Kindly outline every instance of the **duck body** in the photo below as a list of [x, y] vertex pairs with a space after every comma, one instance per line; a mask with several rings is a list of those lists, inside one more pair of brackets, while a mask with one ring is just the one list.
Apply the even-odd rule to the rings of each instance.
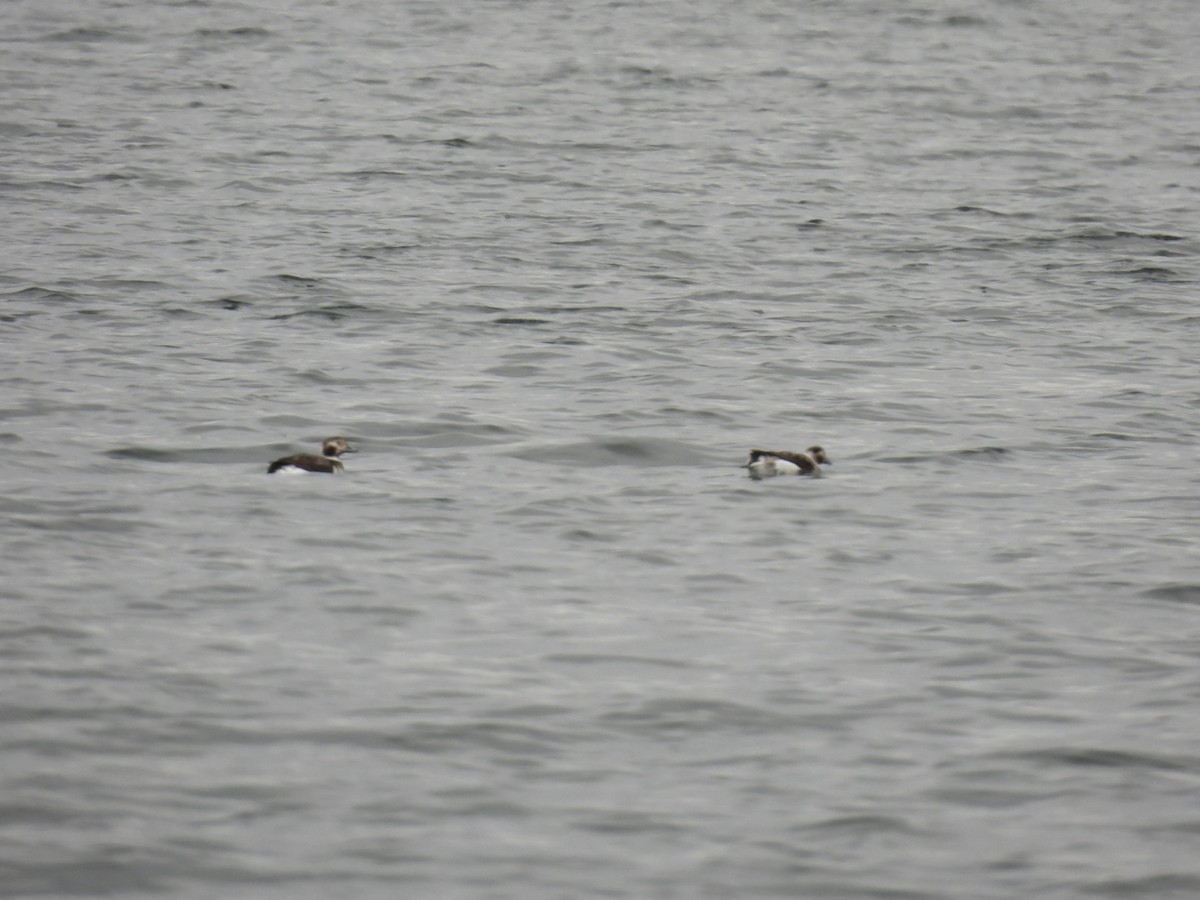
[[293, 474], [315, 473], [336, 474], [344, 471], [344, 464], [337, 458], [344, 453], [356, 452], [343, 437], [331, 437], [323, 442], [322, 455], [308, 454], [298, 454], [278, 459], [272, 462], [267, 470], [268, 474], [278, 473]]
[[806, 475], [819, 478], [822, 473], [820, 464], [832, 464], [822, 447], [815, 445], [803, 452], [781, 451], [752, 449], [747, 462], [743, 465], [754, 479], [784, 475]]
[[313, 454], [297, 454], [273, 461], [268, 468], [268, 474], [279, 473], [289, 474], [320, 473], [336, 474], [344, 471], [344, 465], [340, 460]]

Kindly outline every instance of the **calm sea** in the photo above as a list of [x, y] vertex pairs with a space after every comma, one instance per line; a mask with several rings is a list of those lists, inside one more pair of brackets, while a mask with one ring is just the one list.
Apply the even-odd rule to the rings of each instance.
[[[0, 894], [6, 897], [523, 900], [826, 900], [1154, 900], [1200, 896], [1200, 195], [1200, 6], [1190, 0], [785, 0], [550, 3], [546, 0], [7, 0], [0, 9], [0, 448]], [[823, 478], [751, 481], [739, 467], [751, 447], [802, 449], [819, 442], [834, 460]], [[344, 476], [267, 477], [267, 463], [340, 433], [358, 445]]]

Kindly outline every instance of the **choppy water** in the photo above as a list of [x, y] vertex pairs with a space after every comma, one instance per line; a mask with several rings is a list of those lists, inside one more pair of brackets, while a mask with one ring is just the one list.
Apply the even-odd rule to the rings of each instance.
[[[0, 659], [0, 892], [10, 896], [578, 898], [1190, 898], [1200, 894], [1198, 439], [1197, 185], [1200, 6], [1176, 2], [748, 2], [152, 2], [11, 0], [0, 9], [2, 443]], [[799, 449], [819, 440], [835, 460], [826, 478], [751, 482], [737, 466], [752, 445]], [[267, 462], [341, 432], [361, 446], [344, 477], [266, 477]]]

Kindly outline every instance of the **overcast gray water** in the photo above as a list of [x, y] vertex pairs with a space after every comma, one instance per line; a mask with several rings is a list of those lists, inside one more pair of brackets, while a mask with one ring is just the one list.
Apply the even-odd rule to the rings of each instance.
[[[0, 893], [6, 897], [331, 898], [983, 900], [1200, 897], [1200, 310], [1197, 306], [1200, 8], [1193, 0], [719, 2], [7, 0], [0, 8], [0, 444], [7, 453], [0, 507]], [[823, 477], [751, 481], [740, 467], [751, 447], [801, 449], [819, 441], [834, 461]], [[358, 445], [342, 476], [267, 476], [267, 463], [341, 433]]]

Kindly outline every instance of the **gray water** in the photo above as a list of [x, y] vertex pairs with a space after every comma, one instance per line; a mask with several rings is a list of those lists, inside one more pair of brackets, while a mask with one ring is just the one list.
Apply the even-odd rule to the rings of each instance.
[[[0, 129], [2, 552], [0, 639], [0, 892], [9, 897], [320, 898], [1190, 898], [1200, 895], [1200, 594], [1198, 214], [1200, 7], [1191, 0], [698, 2], [8, 0], [0, 9]], [[798, 450], [820, 441], [834, 460], [823, 478], [751, 481], [739, 466], [751, 446]], [[338, 433], [359, 445], [343, 476], [266, 476], [267, 463]]]

